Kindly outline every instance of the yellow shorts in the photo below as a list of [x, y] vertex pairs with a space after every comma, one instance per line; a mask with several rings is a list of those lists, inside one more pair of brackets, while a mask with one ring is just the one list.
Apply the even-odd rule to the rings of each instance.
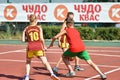
[[69, 48], [69, 43], [61, 43], [61, 48]]
[[27, 51], [27, 58], [33, 58], [34, 56], [38, 57], [45, 56], [45, 53], [41, 50], [36, 50], [38, 51], [34, 50], [36, 51], [32, 50], [34, 51]]

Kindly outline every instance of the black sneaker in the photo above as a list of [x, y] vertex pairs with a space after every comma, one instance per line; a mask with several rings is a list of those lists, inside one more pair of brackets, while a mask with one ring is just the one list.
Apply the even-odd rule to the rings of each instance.
[[58, 68], [57, 67], [53, 67], [53, 71], [55, 75], [58, 75]]
[[79, 71], [83, 71], [85, 69], [80, 67], [81, 66], [75, 65], [74, 67], [74, 71], [77, 71], [75, 72]]

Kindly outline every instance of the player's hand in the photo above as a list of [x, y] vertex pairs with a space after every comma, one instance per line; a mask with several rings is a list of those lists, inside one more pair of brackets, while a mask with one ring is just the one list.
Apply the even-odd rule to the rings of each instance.
[[47, 47], [44, 47], [44, 51], [47, 51]]
[[58, 42], [58, 47], [61, 47], [61, 43]]
[[58, 47], [61, 47], [61, 35], [58, 39]]
[[53, 47], [53, 43], [52, 45], [51, 43], [47, 49], [51, 47]]

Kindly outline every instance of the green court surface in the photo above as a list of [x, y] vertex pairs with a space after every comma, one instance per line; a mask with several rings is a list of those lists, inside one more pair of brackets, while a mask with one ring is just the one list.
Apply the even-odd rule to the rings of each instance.
[[[108, 46], [109, 47], [111, 46], [114, 47], [112, 46], [116, 47], [120, 47], [120, 41], [101, 41], [89, 40], [85, 40], [84, 42], [86, 46]], [[24, 43], [20, 40], [0, 40], [0, 44], [19, 44], [22, 45], [27, 43]], [[45, 40], [46, 45], [49, 45], [51, 41], [52, 40]], [[55, 45], [57, 45], [57, 41], [56, 40]]]

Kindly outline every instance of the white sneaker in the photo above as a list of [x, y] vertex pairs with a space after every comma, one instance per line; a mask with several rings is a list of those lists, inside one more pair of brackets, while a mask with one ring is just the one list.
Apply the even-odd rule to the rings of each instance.
[[66, 77], [73, 77], [77, 74], [74, 72], [68, 72], [66, 75]]
[[60, 80], [57, 76], [53, 74], [52, 76], [51, 74], [51, 79], [54, 80]]
[[100, 75], [102, 80], [106, 80], [107, 78], [108, 77], [104, 74], [103, 74], [101, 75]]
[[75, 72], [79, 71], [83, 71], [84, 69], [85, 68], [81, 68], [79, 65], [75, 65], [74, 67], [74, 71], [77, 71]]

